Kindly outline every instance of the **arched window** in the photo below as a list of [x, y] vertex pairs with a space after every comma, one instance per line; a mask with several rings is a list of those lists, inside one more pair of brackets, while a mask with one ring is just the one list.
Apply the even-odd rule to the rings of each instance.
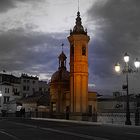
[[85, 55], [86, 57], [86, 47], [84, 46], [82, 46], [82, 55]]

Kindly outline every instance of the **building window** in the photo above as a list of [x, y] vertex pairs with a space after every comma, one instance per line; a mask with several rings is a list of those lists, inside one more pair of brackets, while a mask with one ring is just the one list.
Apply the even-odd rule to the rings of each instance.
[[23, 86], [23, 91], [26, 91], [26, 86]]
[[9, 88], [5, 88], [5, 93], [9, 93]]
[[4, 96], [4, 104], [8, 102], [9, 102], [10, 97], [6, 96]]
[[86, 57], [86, 47], [84, 45], [82, 48], [82, 55], [85, 55]]
[[5, 93], [7, 93], [7, 88], [5, 88]]
[[34, 84], [35, 84], [35, 81], [31, 82]]
[[26, 80], [23, 80], [24, 83], [26, 83]]

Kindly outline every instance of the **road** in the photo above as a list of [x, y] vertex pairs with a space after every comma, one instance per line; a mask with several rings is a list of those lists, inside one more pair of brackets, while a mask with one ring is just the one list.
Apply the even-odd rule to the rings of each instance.
[[5, 119], [1, 119], [0, 122], [0, 140], [55, 140], [53, 139], [60, 140], [91, 140], [89, 139], [96, 140], [140, 140], [140, 127], [124, 127], [117, 126], [97, 125], [88, 125], [72, 123], [65, 122], [43, 121], [38, 120], [20, 119], [9, 120]]

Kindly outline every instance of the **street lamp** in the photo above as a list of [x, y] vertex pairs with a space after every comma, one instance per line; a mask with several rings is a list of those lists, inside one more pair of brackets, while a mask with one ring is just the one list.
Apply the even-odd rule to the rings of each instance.
[[[138, 72], [138, 68], [140, 67], [140, 62], [137, 57], [134, 63], [134, 65], [136, 69], [131, 68], [129, 65], [129, 60], [130, 58], [128, 54], [126, 53], [125, 52], [124, 59], [125, 65], [123, 70], [121, 71], [126, 74], [126, 85], [125, 86], [127, 95], [126, 93], [126, 119], [125, 124], [127, 125], [131, 125], [130, 115], [129, 102], [129, 95], [128, 80], [128, 74], [134, 72]], [[120, 72], [121, 68], [120, 69], [120, 65], [118, 62], [115, 66], [115, 70], [116, 72]]]

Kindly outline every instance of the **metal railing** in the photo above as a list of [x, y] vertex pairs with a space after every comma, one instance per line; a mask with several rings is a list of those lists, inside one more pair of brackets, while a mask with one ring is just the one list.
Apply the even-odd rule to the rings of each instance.
[[[87, 117], [89, 117], [88, 121], [97, 122], [105, 123], [116, 124], [125, 124], [125, 120], [126, 116], [125, 112], [111, 112], [103, 111], [105, 112], [100, 112], [88, 115], [90, 116]], [[16, 118], [14, 117], [19, 118], [46, 118], [63, 119], [70, 119], [68, 118], [67, 118], [67, 114], [65, 113], [55, 113], [45, 112], [29, 111], [30, 112], [25, 112], [25, 114], [20, 114], [20, 112], [11, 113], [3, 112], [5, 113], [0, 113], [0, 117], [3, 118]], [[138, 112], [131, 112], [130, 114], [130, 118], [132, 122], [132, 125], [140, 125], [140, 113]]]

